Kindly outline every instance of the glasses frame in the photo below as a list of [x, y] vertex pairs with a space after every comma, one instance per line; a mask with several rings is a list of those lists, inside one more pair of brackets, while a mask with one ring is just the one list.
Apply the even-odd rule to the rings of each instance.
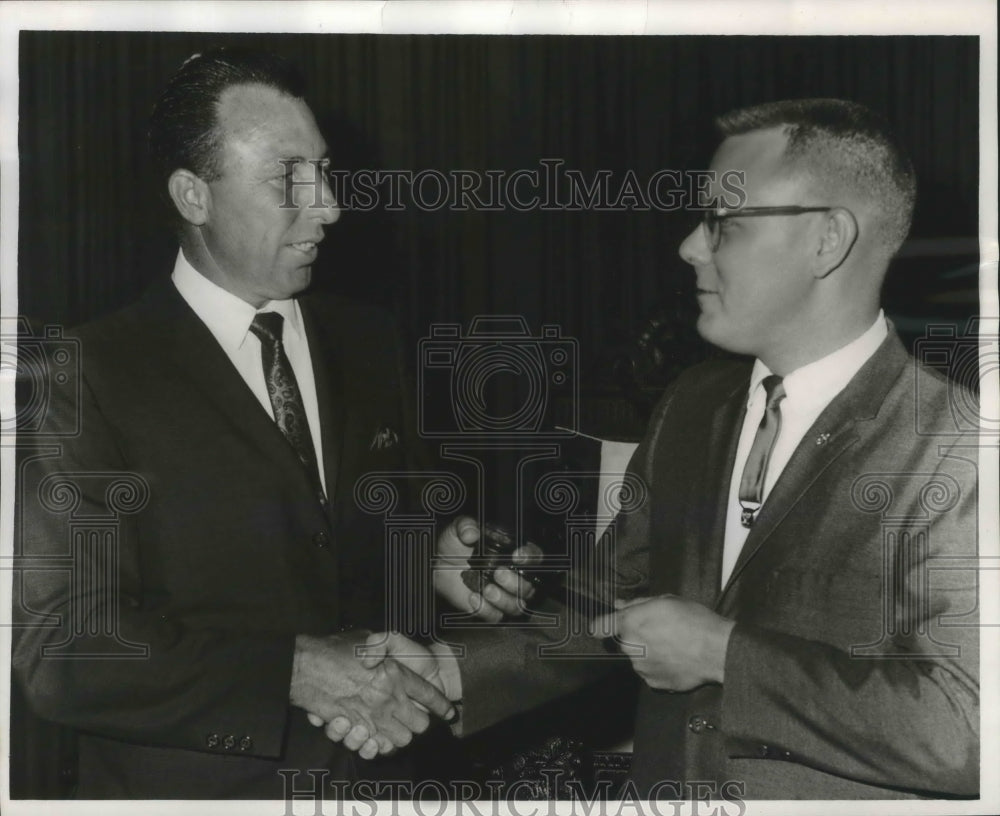
[[729, 210], [728, 208], [718, 207], [704, 211], [701, 221], [711, 252], [715, 253], [721, 244], [722, 234], [721, 226], [723, 221], [732, 218], [747, 217], [788, 216], [819, 212], [828, 212], [837, 208], [830, 206], [811, 206], [783, 205], [781, 206], [763, 206]]

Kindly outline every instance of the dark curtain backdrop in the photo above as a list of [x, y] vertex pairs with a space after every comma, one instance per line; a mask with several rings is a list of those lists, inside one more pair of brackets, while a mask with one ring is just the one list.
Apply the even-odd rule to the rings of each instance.
[[[310, 81], [309, 100], [324, 128], [336, 167], [436, 171], [539, 169], [540, 158], [559, 158], [588, 177], [605, 168], [619, 184], [629, 169], [642, 181], [659, 169], [705, 167], [714, 145], [710, 117], [733, 107], [783, 97], [834, 96], [859, 100], [885, 113], [912, 153], [920, 179], [920, 201], [913, 238], [975, 237], [977, 230], [978, 128], [978, 41], [972, 37], [668, 37], [248, 35], [93, 32], [22, 32], [20, 44], [20, 176], [19, 311], [43, 321], [72, 323], [93, 318], [134, 299], [153, 277], [169, 273], [175, 248], [150, 180], [144, 141], [145, 118], [163, 82], [187, 56], [212, 44], [238, 42], [270, 49], [295, 60]], [[675, 303], [681, 316], [691, 305], [691, 273], [676, 254], [686, 221], [678, 212], [423, 212], [411, 207], [402, 212], [349, 212], [329, 231], [316, 270], [316, 284], [390, 306], [413, 337], [424, 336], [431, 321], [463, 322], [480, 313], [521, 313], [535, 331], [542, 322], [555, 323], [581, 342], [584, 372], [595, 369], [604, 350], [628, 337], [658, 303]], [[952, 256], [911, 266], [888, 287], [889, 308], [905, 312], [959, 262]]]
[[[347, 169], [512, 171], [538, 169], [540, 159], [559, 159], [588, 178], [601, 169], [645, 179], [657, 170], [705, 167], [714, 146], [711, 117], [733, 107], [785, 97], [834, 96], [858, 100], [885, 113], [913, 155], [921, 186], [913, 243], [887, 285], [886, 306], [902, 322], [946, 318], [960, 322], [975, 312], [978, 169], [978, 41], [971, 37], [666, 37], [247, 35], [28, 31], [20, 37], [20, 123], [19, 312], [43, 323], [73, 323], [97, 317], [133, 300], [157, 276], [169, 274], [176, 248], [150, 177], [144, 142], [145, 119], [161, 86], [186, 57], [213, 44], [237, 42], [273, 50], [294, 60], [310, 80], [309, 100], [326, 133], [335, 166]], [[523, 314], [536, 334], [542, 323], [561, 325], [563, 334], [580, 340], [583, 389], [594, 388], [607, 377], [607, 350], [625, 342], [659, 306], [673, 321], [690, 321], [693, 310], [692, 274], [676, 253], [687, 222], [679, 212], [424, 212], [412, 207], [402, 211], [349, 212], [330, 230], [316, 267], [316, 284], [394, 309], [411, 340], [424, 336], [434, 321], [467, 323], [477, 314]], [[67, 735], [29, 718], [22, 705], [12, 709], [12, 791], [15, 796], [56, 796], [72, 778], [58, 775], [70, 762]], [[706, 353], [699, 340], [677, 349], [685, 360]]]

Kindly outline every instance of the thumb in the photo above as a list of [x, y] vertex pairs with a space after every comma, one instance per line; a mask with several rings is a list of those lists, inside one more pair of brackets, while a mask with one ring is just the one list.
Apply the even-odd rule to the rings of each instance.
[[392, 651], [392, 643], [393, 633], [384, 632], [382, 633], [373, 633], [368, 636], [364, 644], [360, 646], [358, 651], [361, 664], [364, 668], [373, 669], [385, 660]]
[[454, 519], [453, 526], [456, 536], [463, 545], [470, 547], [475, 544], [480, 538], [480, 531], [479, 526], [475, 519], [467, 516], [461, 516]]

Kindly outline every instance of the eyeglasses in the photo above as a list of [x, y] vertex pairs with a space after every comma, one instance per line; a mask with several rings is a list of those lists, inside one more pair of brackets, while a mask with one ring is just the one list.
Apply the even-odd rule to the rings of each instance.
[[834, 207], [808, 207], [789, 205], [787, 206], [772, 206], [750, 207], [730, 210], [723, 207], [717, 207], [704, 211], [701, 222], [705, 230], [711, 252], [716, 252], [721, 244], [723, 222], [731, 218], [798, 215], [806, 213], [831, 211]]

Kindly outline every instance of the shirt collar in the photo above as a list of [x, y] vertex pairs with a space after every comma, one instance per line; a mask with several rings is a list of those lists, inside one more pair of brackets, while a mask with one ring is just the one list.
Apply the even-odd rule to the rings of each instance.
[[195, 269], [184, 256], [183, 250], [179, 250], [172, 275], [174, 284], [180, 294], [215, 337], [227, 353], [234, 354], [246, 340], [251, 323], [258, 312], [272, 311], [281, 314], [285, 320], [285, 326], [301, 338], [302, 324], [300, 311], [294, 299], [272, 300], [257, 309], [230, 292], [217, 285]]
[[[782, 379], [787, 399], [792, 404], [804, 407], [829, 404], [875, 352], [889, 333], [884, 313], [880, 310], [875, 322], [859, 337], [828, 355], [792, 371]], [[748, 395], [748, 407], [762, 391], [762, 380], [773, 372], [758, 359], [753, 366]]]

